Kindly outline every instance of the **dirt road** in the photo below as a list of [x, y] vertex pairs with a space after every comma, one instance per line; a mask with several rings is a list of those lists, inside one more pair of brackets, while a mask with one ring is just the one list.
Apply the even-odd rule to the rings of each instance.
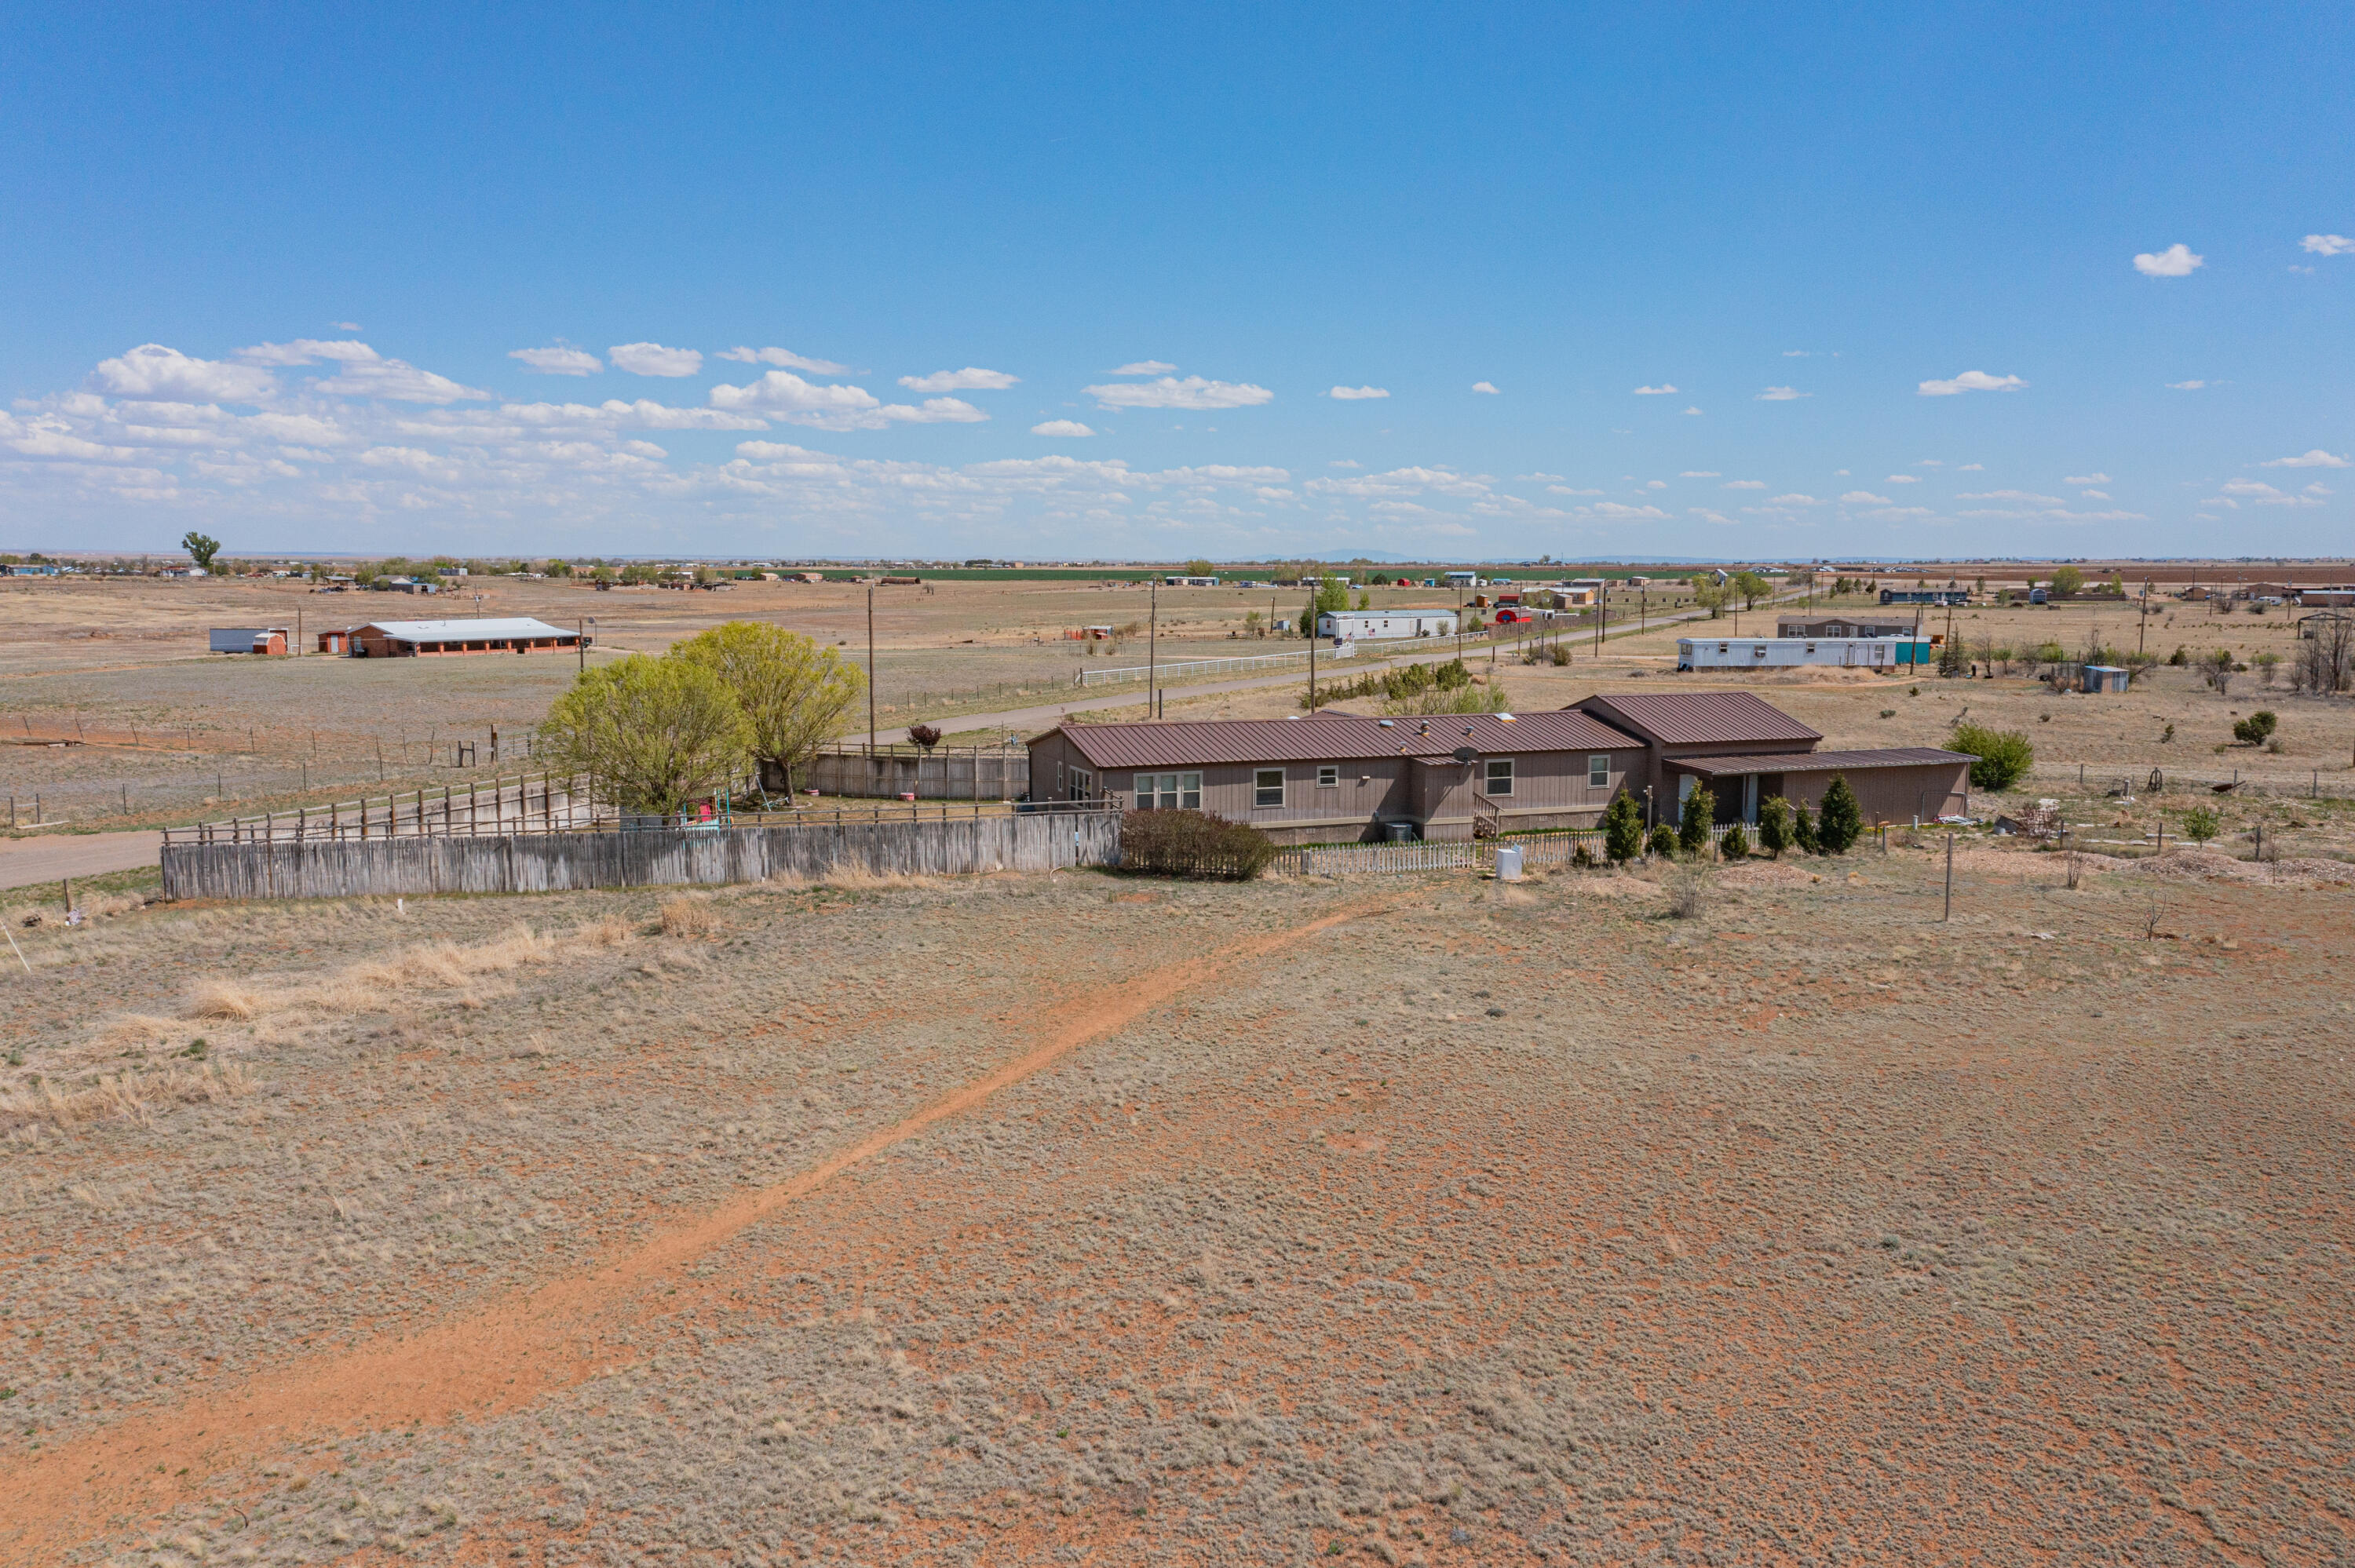
[[158, 863], [162, 836], [159, 832], [148, 831], [66, 836], [0, 842], [0, 889], [26, 886], [67, 878], [87, 877], [155, 864]]

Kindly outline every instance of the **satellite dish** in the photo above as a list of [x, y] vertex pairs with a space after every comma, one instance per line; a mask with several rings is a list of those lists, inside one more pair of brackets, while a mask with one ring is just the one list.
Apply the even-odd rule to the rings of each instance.
[[1469, 764], [1476, 760], [1478, 757], [1477, 751], [1473, 747], [1465, 746], [1457, 747], [1453, 754], [1455, 759], [1460, 763]]

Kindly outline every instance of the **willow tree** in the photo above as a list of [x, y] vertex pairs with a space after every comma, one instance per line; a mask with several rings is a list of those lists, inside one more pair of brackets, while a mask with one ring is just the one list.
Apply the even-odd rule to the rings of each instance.
[[737, 620], [721, 623], [674, 646], [666, 657], [708, 671], [734, 694], [751, 726], [751, 754], [762, 763], [763, 783], [773, 770], [789, 792], [795, 774], [824, 746], [842, 734], [866, 687], [863, 674], [833, 649], [769, 622]]
[[588, 779], [591, 798], [610, 801], [625, 813], [671, 817], [689, 802], [709, 798], [741, 776], [751, 752], [753, 730], [733, 691], [709, 669], [684, 660], [639, 654], [582, 673], [552, 706], [538, 730], [537, 747], [554, 767]]

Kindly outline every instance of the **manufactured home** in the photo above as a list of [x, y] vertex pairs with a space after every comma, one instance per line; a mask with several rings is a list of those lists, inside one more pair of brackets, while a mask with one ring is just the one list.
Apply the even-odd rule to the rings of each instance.
[[1908, 638], [1685, 638], [1678, 640], [1678, 671], [1765, 669], [1810, 665], [1889, 669], [1932, 662], [1930, 640]]
[[1454, 636], [1457, 628], [1457, 613], [1451, 609], [1404, 609], [1385, 610], [1321, 612], [1316, 620], [1317, 636], [1345, 641]]

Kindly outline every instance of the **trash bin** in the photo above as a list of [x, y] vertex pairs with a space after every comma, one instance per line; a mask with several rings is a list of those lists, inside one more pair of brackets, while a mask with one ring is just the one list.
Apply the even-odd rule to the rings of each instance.
[[1520, 881], [1522, 875], [1523, 852], [1519, 846], [1507, 845], [1498, 848], [1496, 853], [1496, 874], [1498, 881]]
[[1410, 822], [1390, 822], [1385, 825], [1388, 842], [1399, 843], [1414, 842], [1415, 836], [1414, 825]]

